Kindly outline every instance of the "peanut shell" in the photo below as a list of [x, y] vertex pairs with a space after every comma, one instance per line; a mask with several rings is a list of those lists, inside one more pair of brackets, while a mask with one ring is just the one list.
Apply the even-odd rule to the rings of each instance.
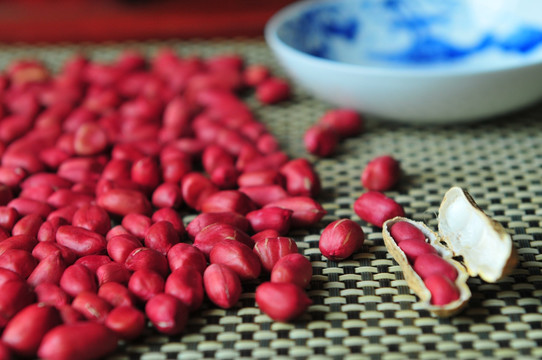
[[[501, 224], [487, 216], [475, 202], [468, 192], [458, 187], [452, 187], [445, 195], [439, 209], [438, 224], [439, 234], [433, 232], [425, 224], [402, 217], [396, 217], [385, 222], [382, 231], [385, 244], [389, 252], [399, 264], [412, 291], [419, 297], [421, 302], [426, 308], [437, 316], [446, 317], [458, 313], [466, 306], [471, 296], [470, 290], [466, 283], [470, 276], [479, 276], [487, 282], [494, 282], [509, 274], [517, 264], [518, 258], [510, 236]], [[434, 247], [439, 255], [453, 265], [458, 270], [458, 276], [454, 284], [459, 288], [460, 295], [458, 299], [442, 306], [431, 305], [431, 294], [418, 274], [414, 271], [405, 254], [399, 247], [391, 235], [389, 230], [393, 224], [401, 221], [405, 221], [415, 226], [423, 232], [426, 237], [426, 241]], [[461, 262], [455, 261], [456, 257], [462, 257]]]

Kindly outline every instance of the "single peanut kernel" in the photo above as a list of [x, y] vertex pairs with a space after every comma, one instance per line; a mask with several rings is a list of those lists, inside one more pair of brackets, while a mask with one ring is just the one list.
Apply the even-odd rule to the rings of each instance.
[[319, 246], [321, 253], [327, 258], [331, 260], [341, 260], [349, 257], [356, 251], [360, 249], [364, 242], [364, 233], [360, 225], [353, 221], [348, 219], [341, 219], [333, 222], [324, 229], [320, 237]]

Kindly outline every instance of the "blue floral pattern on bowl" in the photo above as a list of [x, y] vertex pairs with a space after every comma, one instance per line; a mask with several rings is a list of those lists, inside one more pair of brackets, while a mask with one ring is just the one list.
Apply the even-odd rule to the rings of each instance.
[[395, 66], [420, 66], [465, 63], [475, 66], [497, 61], [513, 62], [514, 58], [529, 56], [542, 57], [542, 29], [528, 22], [510, 16], [510, 7], [515, 5], [513, 1], [505, 0], [482, 0], [472, 1], [450, 0], [353, 0], [339, 4], [321, 3], [287, 21], [277, 34], [287, 44], [303, 52], [322, 58], [354, 64], [369, 65], [373, 64]]

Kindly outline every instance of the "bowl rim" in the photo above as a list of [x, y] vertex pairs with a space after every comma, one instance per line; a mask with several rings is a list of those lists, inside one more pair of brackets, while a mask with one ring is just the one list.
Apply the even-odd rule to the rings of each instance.
[[495, 65], [482, 68], [456, 67], [440, 67], [434, 68], [412, 67], [395, 68], [393, 67], [382, 67], [375, 65], [362, 65], [336, 61], [312, 55], [294, 48], [283, 41], [278, 35], [278, 31], [282, 25], [304, 11], [315, 6], [319, 6], [326, 3], [335, 4], [347, 2], [352, 0], [301, 0], [287, 5], [274, 14], [267, 22], [264, 29], [264, 37], [269, 46], [277, 52], [284, 52], [301, 60], [313, 62], [334, 71], [345, 71], [367, 75], [371, 75], [395, 77], [447, 77], [470, 76], [482, 74], [493, 74], [539, 66], [542, 66], [542, 57], [538, 58], [532, 58], [511, 64]]

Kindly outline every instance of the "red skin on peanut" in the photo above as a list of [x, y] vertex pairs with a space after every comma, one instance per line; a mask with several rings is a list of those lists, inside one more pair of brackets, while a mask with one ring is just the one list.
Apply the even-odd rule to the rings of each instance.
[[167, 258], [163, 255], [157, 251], [149, 248], [144, 247], [140, 247], [132, 251], [127, 257], [124, 264], [128, 270], [133, 271], [144, 269], [155, 271], [163, 277], [167, 276], [169, 272], [169, 268], [167, 262]]
[[173, 227], [177, 233], [180, 239], [182, 239], [186, 232], [182, 218], [180, 214], [175, 210], [171, 208], [166, 207], [155, 211], [150, 219], [155, 223], [162, 221], [166, 221], [170, 223]]
[[239, 299], [242, 291], [241, 283], [238, 275], [227, 266], [219, 264], [210, 264], [204, 272], [203, 278], [205, 291], [210, 300], [216, 305], [222, 308], [227, 309], [233, 307]]
[[122, 226], [130, 233], [140, 239], [144, 238], [147, 231], [152, 224], [152, 221], [150, 217], [142, 214], [136, 213], [131, 213], [124, 216], [122, 220]]
[[193, 267], [187, 267], [185, 268], [179, 268], [171, 273], [166, 280], [164, 292], [174, 296], [180, 300], [187, 307], [190, 312], [197, 310], [201, 306], [204, 297], [203, 278], [201, 273]]
[[287, 82], [281, 79], [273, 77], [269, 77], [263, 81], [258, 84], [256, 88], [256, 96], [261, 103], [266, 104], [273, 104], [289, 99], [291, 95], [291, 91], [290, 86]]
[[147, 231], [145, 237], [144, 242], [146, 246], [159, 252], [164, 255], [167, 255], [168, 251], [176, 244], [180, 241], [179, 237], [176, 231], [171, 223], [167, 221], [159, 221], [150, 226]]
[[127, 284], [130, 278], [131, 274], [122, 263], [112, 262], [105, 264], [101, 265], [96, 271], [96, 275], [100, 286], [108, 282], [117, 282], [123, 284]]
[[2, 342], [6, 344], [17, 354], [26, 357], [31, 357], [35, 356], [39, 347], [41, 341], [48, 331], [61, 323], [61, 319], [57, 309], [51, 306], [45, 305], [41, 304], [32, 304], [24, 308], [13, 317], [7, 325], [2, 334]]
[[124, 264], [126, 260], [130, 253], [136, 249], [141, 247], [142, 245], [138, 238], [133, 235], [129, 234], [124, 234], [120, 235], [114, 236], [107, 242], [107, 252], [110, 257], [115, 261], [119, 263]]
[[59, 284], [62, 274], [66, 267], [66, 265], [59, 254], [54, 254], [40, 261], [29, 276], [27, 282], [34, 287], [38, 286], [39, 284], [46, 283]]
[[396, 202], [394, 200], [379, 192], [374, 191], [370, 191], [361, 195], [355, 202], [353, 206], [357, 215], [363, 220], [378, 227], [382, 227], [384, 222], [395, 217], [405, 215], [402, 207]]
[[311, 154], [321, 157], [327, 157], [332, 155], [335, 153], [339, 140], [339, 138], [337, 134], [332, 128], [319, 125], [315, 125], [306, 130], [303, 140], [304, 141], [305, 149]]
[[25, 234], [19, 234], [21, 235], [16, 235], [9, 237], [5, 239], [0, 242], [0, 255], [4, 253], [6, 250], [13, 249], [25, 250], [25, 251], [29, 252], [38, 244], [37, 240], [34, 236]]
[[398, 182], [400, 175], [400, 165], [397, 160], [390, 156], [386, 155], [375, 158], [369, 162], [363, 171], [361, 177], [361, 184], [367, 189], [373, 191], [384, 191], [392, 189]]
[[86, 229], [70, 225], [65, 225], [60, 227], [59, 227], [56, 233], [56, 239], [57, 243], [66, 247], [75, 252], [79, 256], [98, 254], [105, 251], [107, 245], [104, 236]]
[[30, 214], [23, 217], [19, 220], [15, 224], [12, 230], [12, 236], [21, 235], [27, 235], [36, 238], [39, 231], [39, 229], [43, 222], [43, 218], [36, 214]]
[[269, 272], [271, 272], [276, 263], [283, 257], [289, 254], [297, 253], [298, 249], [297, 245], [293, 239], [288, 237], [276, 237], [274, 238], [266, 238], [256, 243], [254, 247], [254, 252], [260, 260], [263, 268]]
[[274, 320], [278, 321], [285, 322], [295, 319], [305, 312], [308, 307], [312, 302], [301, 287], [291, 283], [279, 283], [265, 282], [256, 288], [256, 302], [262, 311]]
[[209, 255], [210, 263], [226, 265], [238, 275], [241, 280], [251, 280], [259, 277], [261, 270], [261, 265], [260, 260], [257, 255], [253, 252], [251, 248], [244, 244], [232, 239], [224, 239], [216, 244], [212, 249]]
[[408, 259], [411, 264], [414, 264], [418, 256], [429, 253], [437, 255], [437, 251], [433, 246], [428, 243], [424, 241], [414, 240], [404, 240], [398, 244], [399, 248], [404, 252]]
[[261, 209], [250, 212], [245, 216], [250, 221], [252, 229], [256, 232], [259, 232], [268, 229], [275, 229], [279, 234], [283, 235], [287, 234], [291, 224], [292, 210], [275, 207], [276, 208], [270, 207], [269, 208]]
[[135, 306], [135, 299], [133, 294], [129, 291], [127, 287], [119, 283], [115, 282], [108, 282], [103, 284], [102, 284], [98, 290], [98, 295], [109, 303], [113, 308], [121, 306]]
[[222, 223], [229, 224], [235, 227], [244, 232], [246, 232], [249, 230], [250, 224], [246, 217], [240, 214], [235, 213], [231, 212], [211, 212], [207, 213], [202, 213], [198, 215], [187, 225], [186, 229], [189, 235], [193, 238], [204, 228], [215, 223]]
[[94, 322], [79, 322], [77, 323], [61, 325], [54, 328], [45, 335], [38, 349], [38, 357], [47, 359], [64, 360], [76, 359], [83, 360], [97, 359], [114, 351], [117, 346], [117, 336], [113, 331], [108, 329], [105, 325]]
[[280, 167], [280, 172], [286, 180], [286, 191], [292, 196], [298, 196], [317, 197], [321, 190], [321, 185], [320, 180], [311, 163], [306, 158], [298, 158], [289, 161]]
[[142, 335], [146, 325], [146, 321], [144, 313], [132, 306], [121, 306], [113, 309], [108, 314], [104, 324], [110, 329], [114, 331], [120, 338], [128, 340], [134, 339]]
[[146, 303], [145, 312], [148, 318], [159, 332], [169, 335], [175, 335], [184, 331], [189, 315], [188, 308], [179, 300], [173, 296], [168, 294], [163, 293], [155, 296]]
[[134, 272], [130, 278], [128, 285], [128, 289], [138, 298], [143, 301], [147, 301], [156, 295], [164, 291], [165, 282], [163, 277], [159, 274], [154, 271], [146, 269], [141, 269]]
[[91, 271], [84, 266], [80, 264], [75, 264], [66, 268], [60, 280], [60, 286], [65, 292], [74, 297], [81, 292], [84, 291], [97, 292], [97, 285], [96, 281], [95, 276]]
[[351, 256], [356, 251], [360, 249], [364, 242], [364, 233], [361, 227], [354, 221], [347, 219], [340, 219], [329, 224], [323, 231], [320, 237], [319, 246], [321, 253], [327, 258], [331, 260], [342, 260]]
[[84, 291], [77, 295], [74, 299], [72, 303], [73, 308], [81, 313], [87, 319], [91, 321], [96, 321], [100, 323], [104, 322], [108, 314], [111, 309], [111, 305], [107, 301], [100, 297], [96, 293]]
[[169, 266], [172, 272], [180, 268], [192, 267], [196, 270], [202, 275], [207, 265], [207, 261], [204, 254], [197, 248], [192, 245], [184, 243], [179, 243], [175, 245], [168, 251], [167, 256]]
[[23, 281], [15, 280], [8, 281], [0, 286], [0, 293], [3, 294], [0, 298], [0, 322], [2, 322], [10, 319], [18, 313], [22, 309], [35, 301], [35, 295], [30, 286]]
[[254, 242], [247, 234], [231, 225], [223, 223], [214, 223], [203, 228], [196, 236], [194, 240], [194, 246], [208, 256], [215, 245], [221, 241], [227, 239], [232, 239], [242, 243], [251, 248], [254, 246]]
[[251, 236], [255, 243], [266, 239], [267, 238], [275, 238], [280, 236], [280, 235], [276, 230], [272, 229], [267, 229], [259, 232]]
[[438, 274], [444, 276], [448, 278], [454, 283], [458, 275], [456, 268], [450, 263], [438, 255], [429, 253], [419, 255], [414, 262], [414, 271], [423, 279], [425, 279], [432, 275]]
[[363, 130], [363, 119], [356, 111], [349, 109], [333, 109], [328, 111], [319, 119], [318, 124], [329, 127], [337, 133], [343, 138], [353, 137], [359, 135]]
[[248, 196], [258, 207], [262, 207], [272, 202], [287, 198], [289, 195], [284, 188], [280, 185], [255, 185], [257, 186], [241, 187], [238, 190]]
[[271, 282], [284, 283], [293, 283], [304, 289], [309, 285], [312, 278], [312, 265], [306, 257], [298, 253], [286, 255], [279, 259], [273, 267], [270, 278]]
[[114, 214], [123, 216], [133, 212], [146, 215], [151, 213], [151, 204], [144, 194], [137, 190], [119, 189], [112, 189], [97, 197], [97, 204], [109, 212]]
[[431, 304], [436, 305], [445, 305], [450, 303], [455, 300], [459, 299], [460, 295], [459, 290], [455, 285], [448, 277], [437, 274], [429, 276], [425, 278], [424, 283], [427, 288], [431, 294]]
[[274, 207], [278, 207], [292, 210], [292, 227], [306, 227], [313, 226], [319, 222], [327, 212], [322, 207], [319, 203], [310, 197], [300, 196], [288, 197], [268, 204], [263, 208]]
[[100, 234], [105, 236], [111, 228], [111, 220], [107, 212], [102, 208], [98, 206], [94, 205], [84, 205], [75, 212], [72, 219], [72, 225], [80, 227]]
[[69, 304], [72, 301], [69, 295], [57, 285], [50, 283], [42, 283], [35, 287], [34, 290], [36, 294], [38, 303], [41, 303], [59, 308], [60, 306]]
[[255, 205], [249, 197], [240, 191], [234, 190], [224, 190], [215, 193], [207, 197], [201, 204], [201, 211], [205, 213], [214, 212], [234, 212], [243, 215], [255, 209]]
[[399, 244], [401, 241], [408, 240], [413, 240], [425, 242], [426, 237], [421, 230], [412, 224], [408, 222], [404, 221], [400, 221], [393, 224], [389, 230], [390, 233], [395, 242]]
[[7, 269], [13, 271], [18, 274], [25, 279], [29, 276], [37, 265], [37, 262], [31, 254], [30, 252], [24, 250], [16, 249], [8, 249], [0, 255], [0, 268]]

